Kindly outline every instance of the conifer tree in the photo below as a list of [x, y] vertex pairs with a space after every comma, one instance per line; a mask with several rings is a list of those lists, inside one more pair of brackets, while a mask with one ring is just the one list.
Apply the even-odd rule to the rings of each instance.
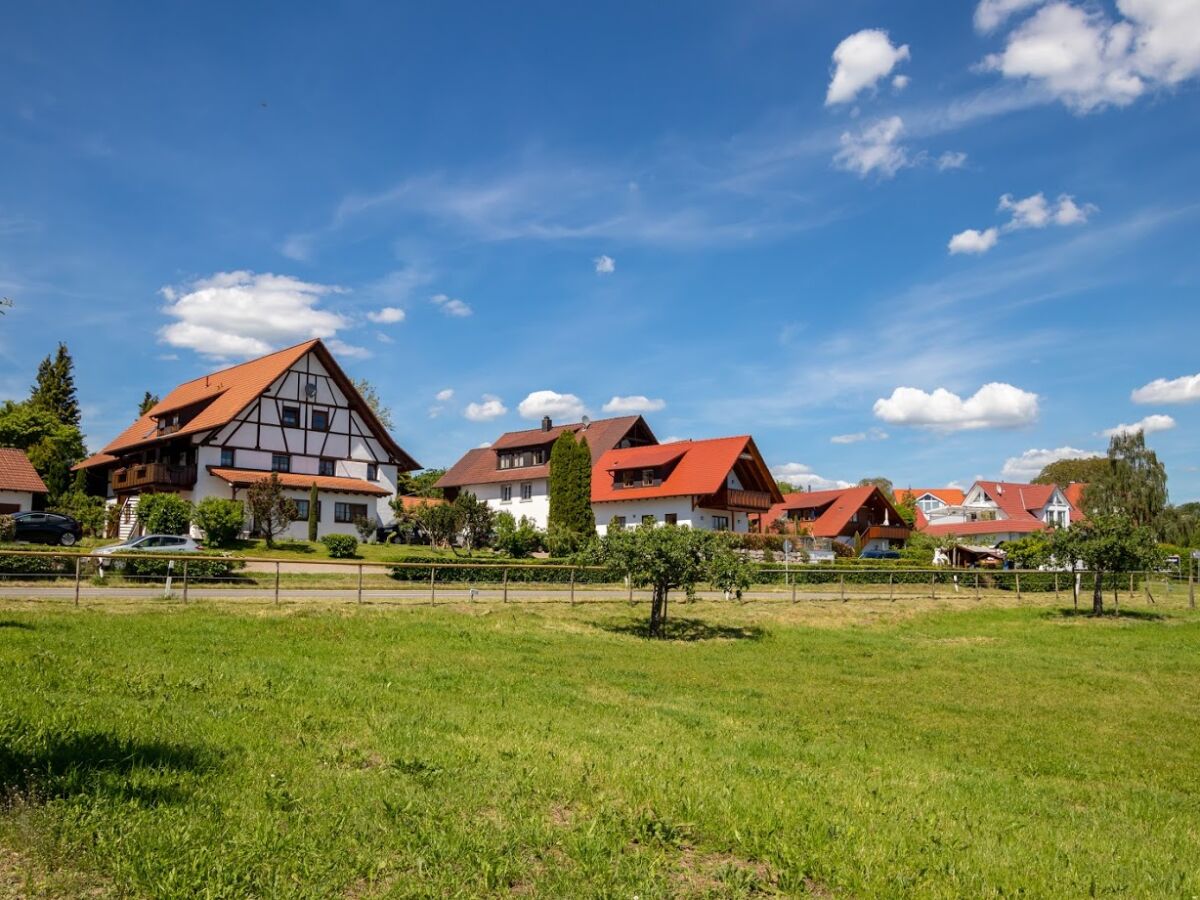
[[159, 402], [159, 397], [147, 390], [139, 406], [139, 415], [144, 415]]
[[80, 412], [73, 374], [73, 361], [65, 343], [60, 342], [56, 354], [45, 358], [39, 366], [36, 382], [31, 390], [30, 402], [34, 406], [51, 412], [62, 424], [75, 427], [80, 426]]
[[548, 529], [572, 530], [569, 525], [573, 510], [578, 506], [573, 496], [576, 490], [572, 473], [574, 466], [576, 441], [572, 432], [565, 429], [555, 441], [550, 453], [548, 486], [550, 498], [549, 502]]

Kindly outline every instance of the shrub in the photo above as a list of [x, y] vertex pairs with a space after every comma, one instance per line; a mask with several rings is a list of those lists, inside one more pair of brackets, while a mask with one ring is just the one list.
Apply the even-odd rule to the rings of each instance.
[[339, 534], [328, 534], [321, 538], [321, 542], [326, 546], [330, 558], [339, 559], [346, 559], [355, 557], [358, 544], [357, 539], [351, 535]]
[[207, 497], [196, 506], [194, 519], [197, 527], [203, 531], [206, 541], [216, 547], [228, 546], [235, 540], [244, 528], [245, 520], [245, 506], [239, 501], [214, 497]]
[[[114, 568], [127, 577], [165, 577], [169, 571], [176, 577], [183, 577], [183, 561], [176, 560], [173, 569], [169, 569], [170, 560], [162, 559], [141, 559], [132, 556], [114, 560]], [[220, 579], [227, 578], [236, 570], [244, 568], [245, 562], [235, 559], [196, 558], [187, 560], [188, 580]]]
[[12, 515], [0, 515], [0, 541], [9, 542], [15, 540], [15, 522]]
[[502, 512], [496, 515], [493, 544], [494, 550], [516, 559], [526, 558], [543, 546], [543, 534], [529, 517], [523, 516], [518, 522], [510, 512]]
[[354, 523], [363, 544], [369, 543], [370, 539], [378, 526], [377, 520], [371, 517], [359, 517]]
[[193, 513], [192, 503], [173, 493], [154, 493], [140, 496], [137, 510], [137, 518], [147, 533], [156, 534], [182, 535], [188, 531]]
[[103, 536], [105, 528], [106, 517], [105, 500], [101, 497], [89, 495], [81, 491], [70, 491], [60, 496], [50, 511], [72, 517], [80, 523], [86, 536], [94, 537]]

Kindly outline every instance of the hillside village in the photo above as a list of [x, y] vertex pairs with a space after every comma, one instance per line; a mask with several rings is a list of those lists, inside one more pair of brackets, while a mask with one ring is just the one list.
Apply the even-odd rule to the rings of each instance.
[[[789, 545], [815, 562], [844, 555], [896, 559], [913, 541], [937, 545], [934, 561], [972, 565], [1002, 565], [1006, 544], [1053, 529], [1068, 529], [1083, 519], [1084, 482], [1037, 484], [980, 480], [967, 487], [895, 488], [874, 478], [844, 489], [798, 491], [776, 481], [751, 434], [661, 442], [647, 418], [636, 415], [558, 423], [545, 416], [537, 428], [501, 433], [485, 446], [468, 449], [448, 470], [427, 472], [395, 440], [368, 401], [321, 340], [312, 340], [192, 379], [164, 393], [103, 448], [70, 466], [75, 490], [104, 502], [103, 529], [95, 537], [128, 540], [145, 532], [138, 508], [149, 495], [174, 494], [196, 506], [211, 498], [243, 503], [254, 486], [271, 480], [292, 510], [273, 536], [296, 540], [332, 534], [396, 539], [399, 519], [418, 522], [423, 508], [468, 497], [515, 525], [543, 534], [552, 528], [552, 467], [556, 444], [576, 448], [586, 479], [588, 525], [597, 535], [641, 525], [674, 525], [714, 532], [787, 536]], [[0, 468], [0, 513], [45, 510], [49, 491], [20, 450], [6, 450]], [[240, 517], [242, 539], [261, 534], [260, 525], [250, 514]], [[194, 538], [205, 538], [201, 525], [193, 521], [188, 528]]]

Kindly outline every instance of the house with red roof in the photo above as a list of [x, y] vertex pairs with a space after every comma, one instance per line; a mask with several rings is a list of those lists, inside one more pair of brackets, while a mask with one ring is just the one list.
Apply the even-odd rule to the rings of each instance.
[[171, 491], [197, 503], [209, 496], [240, 499], [250, 485], [276, 474], [298, 509], [297, 519], [284, 536], [306, 537], [310, 489], [317, 485], [319, 533], [355, 533], [358, 519], [388, 523], [394, 518], [390, 505], [400, 473], [421, 467], [396, 443], [321, 340], [313, 340], [193, 379], [176, 387], [96, 454], [75, 466], [103, 485], [110, 502], [121, 507], [120, 537], [137, 533], [135, 510], [142, 494]]
[[965, 492], [958, 488], [911, 488], [895, 489], [893, 495], [896, 503], [904, 503], [911, 498], [915, 508], [928, 515], [938, 510], [961, 505], [965, 498]]
[[911, 535], [911, 530], [894, 505], [877, 486], [867, 485], [843, 489], [789, 493], [762, 516], [759, 526], [762, 531], [809, 534], [813, 537], [830, 539], [860, 550], [889, 550], [901, 548]]
[[539, 428], [504, 433], [489, 445], [470, 450], [441, 477], [435, 486], [442, 489], [445, 497], [452, 501], [460, 492], [470, 492], [496, 510], [509, 512], [517, 519], [528, 518], [540, 529], [548, 525], [550, 456], [553, 444], [564, 431], [587, 441], [594, 467], [605, 453], [616, 448], [631, 448], [658, 445], [658, 440], [641, 415], [636, 415], [555, 425], [549, 417], [543, 417]]
[[648, 523], [685, 525], [695, 529], [745, 533], [751, 530], [756, 518], [784, 498], [750, 435], [712, 439], [676, 441], [668, 444], [615, 448], [604, 453], [596, 462], [592, 476], [592, 506], [600, 533], [613, 527], [624, 528]]
[[22, 449], [0, 448], [0, 514], [10, 514], [18, 512], [44, 509], [48, 489]]
[[1049, 485], [988, 481], [978, 481], [969, 488], [960, 504], [937, 509], [928, 514], [918, 508], [917, 530], [935, 537], [952, 535], [970, 539], [970, 543], [981, 546], [992, 546], [1051, 528], [1067, 528], [1083, 516], [1058, 486]]

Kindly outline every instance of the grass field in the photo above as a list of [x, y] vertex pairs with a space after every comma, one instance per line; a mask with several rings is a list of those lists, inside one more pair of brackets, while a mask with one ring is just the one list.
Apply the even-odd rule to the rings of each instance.
[[1127, 606], [1121, 620], [1075, 617], [1053, 606], [912, 600], [897, 603], [679, 604], [673, 641], [649, 642], [638, 633], [646, 607], [460, 606], [384, 610], [348, 605], [229, 605], [107, 601], [93, 607], [0, 600], [0, 774], [7, 799], [0, 814], [0, 895], [205, 897], [278, 896], [733, 896], [767, 893], [827, 896], [1196, 896], [1200, 888], [1200, 616], [1179, 605]]

